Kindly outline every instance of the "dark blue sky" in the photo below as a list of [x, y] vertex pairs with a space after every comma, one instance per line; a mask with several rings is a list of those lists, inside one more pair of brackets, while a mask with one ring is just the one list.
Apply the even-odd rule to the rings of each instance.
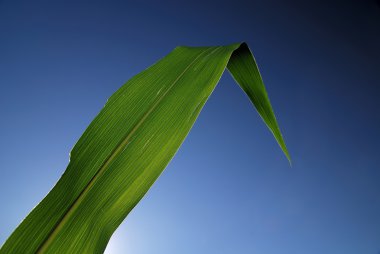
[[293, 160], [293, 167], [289, 167], [285, 157], [244, 94], [226, 72], [201, 114], [193, 129], [174, 159], [152, 189], [117, 231], [111, 240], [107, 253], [159, 254], [176, 253], [188, 254], [201, 253], [227, 254], [235, 253], [282, 254], [376, 254], [380, 252], [380, 87], [380, 5], [375, 1], [252, 1], [52, 1], [34, 1], [0, 0], [0, 243], [4, 242], [7, 236], [52, 187], [66, 167], [70, 149], [113, 92], [131, 77], [155, 62], [178, 45], [203, 46], [246, 41], [253, 50]]

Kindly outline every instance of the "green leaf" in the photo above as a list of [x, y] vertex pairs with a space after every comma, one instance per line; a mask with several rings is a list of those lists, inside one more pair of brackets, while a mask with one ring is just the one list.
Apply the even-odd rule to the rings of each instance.
[[263, 82], [255, 60], [246, 43], [242, 43], [239, 49], [234, 51], [227, 66], [233, 77], [245, 92], [272, 133], [289, 161], [291, 163], [290, 157], [277, 122], [275, 115], [272, 108]]
[[24, 253], [102, 253], [114, 231], [145, 194], [162, 172], [181, 145], [227, 66], [232, 75], [247, 94], [288, 158], [288, 154], [255, 61], [246, 44], [233, 44], [233, 45], [214, 47], [177, 47], [172, 52], [152, 66], [131, 79], [109, 98], [105, 106], [85, 131], [72, 150], [68, 167], [58, 182], [50, 192], [33, 210], [17, 228], [1, 248], [0, 253]]

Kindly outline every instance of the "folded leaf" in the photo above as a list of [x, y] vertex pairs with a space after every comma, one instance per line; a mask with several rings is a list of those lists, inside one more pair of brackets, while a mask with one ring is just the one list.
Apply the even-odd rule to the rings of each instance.
[[65, 172], [51, 191], [32, 211], [11, 235], [0, 250], [1, 254], [18, 253], [103, 253], [112, 234], [128, 214], [142, 198], [162, 172], [181, 145], [227, 66], [232, 75], [249, 97], [266, 124], [272, 132], [285, 154], [289, 157], [255, 61], [246, 44], [233, 44], [233, 45], [214, 47], [177, 47], [172, 52], [155, 64], [131, 79], [109, 98], [105, 106], [89, 126], [71, 151], [69, 164]]

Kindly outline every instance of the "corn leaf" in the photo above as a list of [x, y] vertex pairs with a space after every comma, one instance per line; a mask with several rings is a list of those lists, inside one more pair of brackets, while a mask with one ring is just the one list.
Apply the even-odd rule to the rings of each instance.
[[109, 98], [105, 106], [88, 127], [71, 151], [69, 164], [63, 175], [47, 196], [39, 203], [10, 236], [0, 250], [0, 254], [57, 253], [103, 253], [112, 234], [128, 214], [142, 198], [162, 172], [181, 145], [190, 130], [202, 108], [218, 82], [226, 67], [246, 93], [269, 128], [287, 157], [289, 156], [255, 61], [247, 45], [243, 43], [216, 47], [178, 47], [155, 64], [132, 78]]

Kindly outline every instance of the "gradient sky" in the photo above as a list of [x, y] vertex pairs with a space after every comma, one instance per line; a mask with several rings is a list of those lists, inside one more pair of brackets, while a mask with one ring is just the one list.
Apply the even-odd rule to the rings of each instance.
[[111, 94], [127, 80], [164, 56], [177, 45], [204, 46], [246, 41], [253, 50], [293, 160], [292, 168], [245, 95], [226, 71], [183, 145], [164, 173], [116, 232], [107, 248], [107, 253], [160, 254], [176, 253], [187, 254], [201, 253], [216, 254], [246, 253], [269, 254], [378, 254], [380, 250], [380, 87], [380, 5], [375, 0], [339, 1], [252, 1], [204, 1], [34, 1], [0, 0], [0, 244], [53, 186], [67, 165], [69, 151]]

